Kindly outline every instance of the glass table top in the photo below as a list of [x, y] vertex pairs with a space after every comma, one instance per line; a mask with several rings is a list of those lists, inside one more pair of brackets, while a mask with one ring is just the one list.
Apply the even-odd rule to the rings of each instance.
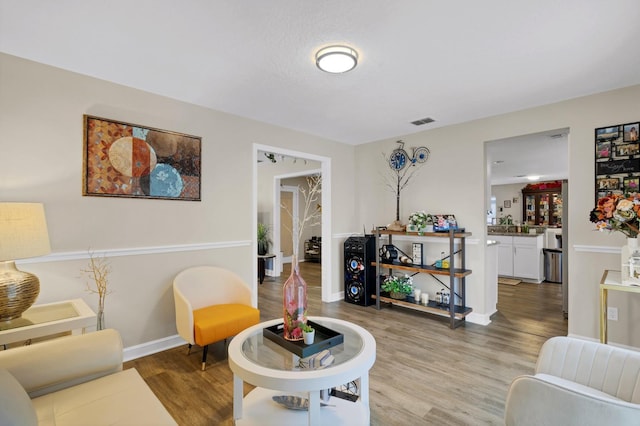
[[8, 321], [0, 321], [0, 331], [18, 328], [71, 318], [80, 316], [79, 314], [71, 302], [38, 306], [33, 306], [25, 311], [20, 318], [16, 318]]
[[[300, 366], [300, 357], [284, 348], [271, 340], [263, 336], [263, 330], [260, 329], [244, 340], [242, 344], [242, 353], [247, 359], [260, 366], [281, 371], [304, 370]], [[325, 368], [331, 368], [351, 360], [363, 350], [363, 340], [357, 332], [351, 328], [342, 324], [331, 322], [325, 320], [313, 319], [313, 321], [328, 328], [340, 333], [344, 335], [344, 342], [328, 349], [335, 359], [333, 363]]]

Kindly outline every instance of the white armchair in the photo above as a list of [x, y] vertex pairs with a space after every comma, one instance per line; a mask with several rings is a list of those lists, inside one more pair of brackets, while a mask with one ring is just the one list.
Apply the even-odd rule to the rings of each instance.
[[505, 422], [507, 426], [548, 425], [640, 425], [640, 353], [603, 344], [566, 337], [554, 337], [546, 342], [541, 349], [536, 367], [535, 374], [517, 377], [510, 386], [505, 407]]
[[210, 266], [200, 266], [186, 269], [178, 274], [173, 282], [176, 316], [176, 325], [178, 333], [189, 345], [189, 349], [195, 344], [203, 347], [202, 370], [205, 370], [208, 345], [228, 338], [253, 325], [260, 322], [260, 311], [251, 305], [251, 290], [235, 273], [222, 268]]

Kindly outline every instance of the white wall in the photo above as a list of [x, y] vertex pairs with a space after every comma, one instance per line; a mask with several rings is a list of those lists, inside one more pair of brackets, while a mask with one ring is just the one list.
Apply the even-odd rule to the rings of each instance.
[[[564, 242], [570, 253], [569, 333], [595, 339], [598, 335], [598, 284], [604, 268], [618, 269], [622, 235], [595, 232], [587, 217], [594, 203], [594, 128], [639, 120], [640, 85], [618, 90], [353, 147], [199, 107], [1, 54], [0, 59], [0, 134], [4, 161], [0, 173], [1, 201], [44, 201], [54, 255], [71, 253], [70, 260], [24, 264], [23, 268], [40, 276], [42, 289], [37, 304], [80, 296], [95, 307], [96, 299], [86, 292], [79, 271], [86, 263], [85, 250], [114, 250], [112, 282], [113, 294], [107, 298], [106, 324], [122, 331], [126, 347], [175, 334], [171, 281], [176, 272], [187, 266], [202, 263], [225, 265], [256, 286], [252, 223], [252, 143], [275, 146], [331, 158], [332, 176], [331, 242], [333, 252], [331, 282], [333, 293], [342, 291], [342, 243], [350, 233], [394, 220], [396, 198], [382, 188], [380, 173], [387, 166], [380, 155], [391, 151], [400, 137], [407, 147], [426, 145], [432, 156], [416, 181], [402, 193], [402, 219], [414, 210], [455, 213], [461, 225], [475, 234], [469, 244], [467, 267], [474, 270], [467, 283], [469, 303], [480, 316], [489, 314], [484, 288], [486, 198], [490, 197], [485, 182], [484, 142], [558, 128], [570, 127], [569, 154], [569, 232]], [[89, 114], [203, 137], [202, 202], [190, 202], [90, 197], [81, 197], [82, 114]], [[634, 295], [610, 295], [611, 306], [618, 306], [620, 320], [610, 324], [610, 341], [640, 348], [640, 299]], [[202, 250], [183, 252], [174, 249], [177, 244]]]
[[[386, 224], [392, 220], [395, 210], [393, 195], [384, 190], [378, 176], [387, 166], [380, 156], [381, 152], [389, 153], [396, 146], [395, 141], [400, 138], [405, 142], [405, 147], [427, 146], [431, 151], [431, 157], [418, 179], [402, 193], [402, 217], [405, 222], [408, 214], [417, 209], [435, 212], [450, 212], [456, 215], [461, 226], [472, 232], [479, 243], [469, 247], [467, 266], [474, 271], [467, 279], [468, 303], [480, 316], [490, 314], [490, 304], [484, 293], [485, 260], [486, 218], [487, 202], [490, 195], [486, 193], [486, 163], [484, 159], [484, 142], [559, 128], [570, 127], [569, 148], [569, 185], [568, 219], [570, 226], [564, 242], [569, 252], [569, 334], [598, 339], [599, 282], [604, 268], [619, 269], [619, 248], [625, 242], [622, 234], [595, 233], [588, 218], [594, 202], [594, 129], [609, 125], [639, 121], [640, 113], [640, 85], [627, 88], [516, 112], [385, 140], [356, 147], [358, 213], [362, 221], [368, 224]], [[618, 306], [621, 320], [610, 324], [610, 342], [640, 348], [640, 328], [635, 326], [640, 320], [640, 297], [614, 294], [610, 298], [612, 306]]]
[[[351, 189], [342, 182], [353, 182], [354, 147], [184, 103], [6, 55], [0, 54], [0, 137], [4, 162], [0, 172], [0, 201], [36, 201], [45, 205], [53, 254], [48, 257], [21, 264], [22, 269], [38, 274], [41, 282], [41, 292], [36, 304], [81, 297], [95, 310], [98, 298], [87, 292], [79, 270], [86, 267], [86, 253], [89, 248], [98, 254], [107, 251], [111, 257], [113, 272], [110, 277], [112, 294], [107, 297], [105, 314], [107, 326], [118, 329], [122, 334], [125, 346], [137, 345], [175, 334], [174, 312], [171, 282], [176, 273], [188, 266], [200, 264], [221, 265], [233, 270], [255, 288], [256, 278], [254, 236], [251, 223], [255, 214], [252, 191], [253, 147], [255, 143], [291, 149], [331, 158], [333, 181], [332, 227], [335, 238], [324, 243], [333, 245], [335, 265], [341, 258], [343, 236], [355, 229]], [[94, 197], [82, 197], [83, 113], [202, 137], [202, 202]], [[335, 267], [330, 278], [335, 292], [339, 292], [342, 272]]]
[[[522, 189], [527, 185], [523, 183], [516, 184], [498, 185], [491, 186], [491, 195], [496, 197], [496, 223], [499, 224], [499, 219], [508, 215], [512, 216], [514, 224], [523, 222], [522, 197]], [[507, 200], [511, 202], [511, 208], [504, 207], [504, 201]], [[514, 199], [518, 201], [513, 202]]]

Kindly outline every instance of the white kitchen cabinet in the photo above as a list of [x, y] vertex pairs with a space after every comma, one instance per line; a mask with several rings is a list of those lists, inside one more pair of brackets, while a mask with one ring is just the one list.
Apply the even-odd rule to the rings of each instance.
[[498, 242], [497, 246], [498, 268], [498, 276], [513, 276], [514, 271], [513, 258], [513, 237], [509, 236], [492, 236], [492, 238]]
[[498, 249], [498, 274], [501, 276], [512, 277], [535, 281], [539, 283], [544, 280], [543, 270], [542, 253], [544, 238], [542, 234], [535, 237], [515, 236], [495, 236], [495, 240], [499, 242]]

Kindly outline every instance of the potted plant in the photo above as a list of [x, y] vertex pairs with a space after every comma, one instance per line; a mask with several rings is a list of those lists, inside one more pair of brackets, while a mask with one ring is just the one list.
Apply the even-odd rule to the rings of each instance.
[[314, 342], [315, 334], [315, 329], [310, 326], [309, 324], [305, 323], [302, 326], [302, 328], [304, 343], [308, 345], [312, 344]]
[[408, 295], [413, 293], [414, 289], [412, 282], [412, 277], [406, 274], [403, 276], [399, 276], [391, 275], [385, 279], [381, 287], [383, 291], [389, 292], [391, 298], [399, 300], [404, 300]]
[[420, 231], [426, 224], [427, 214], [423, 211], [419, 211], [421, 212], [416, 212], [412, 213], [409, 217], [409, 226], [407, 227], [407, 231], [416, 232]]
[[268, 235], [269, 233], [269, 229], [267, 225], [263, 223], [258, 223], [257, 233], [258, 253], [260, 255], [267, 255], [271, 241]]
[[425, 226], [424, 226], [422, 231], [425, 232], [433, 232], [434, 230], [434, 218], [431, 214], [427, 214], [426, 217], [426, 221]]

